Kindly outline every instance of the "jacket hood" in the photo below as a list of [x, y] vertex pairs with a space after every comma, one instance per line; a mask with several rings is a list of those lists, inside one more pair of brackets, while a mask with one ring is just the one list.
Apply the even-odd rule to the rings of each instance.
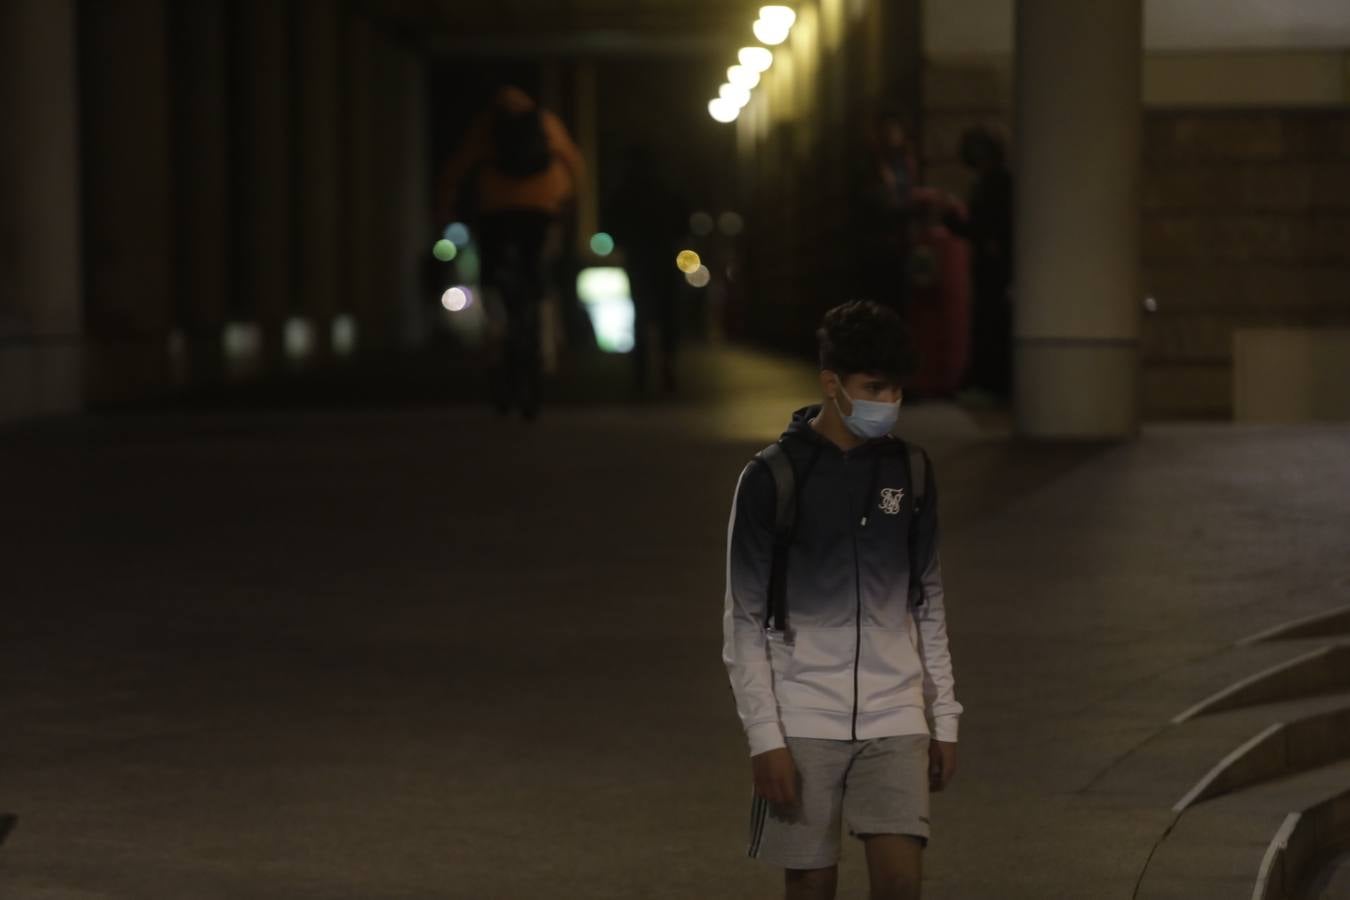
[[799, 409], [794, 412], [786, 429], [781, 437], [798, 437], [815, 442], [828, 442], [828, 440], [819, 434], [810, 424], [811, 420], [821, 412], [823, 404], [814, 404]]

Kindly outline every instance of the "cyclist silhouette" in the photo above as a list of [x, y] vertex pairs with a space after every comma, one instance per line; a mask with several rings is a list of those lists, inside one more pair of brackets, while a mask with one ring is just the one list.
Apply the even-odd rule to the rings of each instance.
[[545, 271], [546, 246], [556, 241], [560, 223], [584, 177], [583, 158], [560, 119], [516, 87], [499, 88], [490, 106], [475, 119], [460, 150], [446, 164], [440, 176], [438, 207], [442, 224], [453, 221], [457, 214], [472, 224], [480, 252], [482, 287], [498, 295], [506, 314], [506, 340], [496, 387], [498, 409], [505, 413], [517, 407], [528, 420], [537, 416], [540, 400], [540, 364], [539, 331], [540, 305], [547, 282]]

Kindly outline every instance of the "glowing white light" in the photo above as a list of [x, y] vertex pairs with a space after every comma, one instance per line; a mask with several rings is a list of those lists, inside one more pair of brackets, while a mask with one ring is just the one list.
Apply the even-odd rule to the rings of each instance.
[[262, 328], [256, 322], [227, 322], [222, 333], [225, 356], [229, 359], [237, 359], [256, 356], [262, 352]]
[[357, 339], [357, 328], [355, 319], [351, 315], [343, 314], [335, 317], [332, 322], [331, 329], [331, 340], [334, 352], [339, 356], [348, 356], [355, 350]]
[[775, 25], [784, 29], [790, 29], [796, 21], [796, 13], [792, 8], [784, 5], [767, 5], [760, 8], [759, 13], [759, 20]]
[[587, 267], [578, 273], [577, 288], [578, 298], [584, 303], [589, 303], [625, 297], [630, 297], [630, 283], [625, 269], [616, 266]]
[[710, 271], [706, 266], [700, 265], [698, 268], [686, 274], [686, 281], [692, 286], [696, 288], [702, 288], [708, 285], [711, 279]]
[[735, 121], [741, 111], [739, 106], [719, 96], [708, 103], [709, 114], [717, 121], [724, 124]]
[[291, 317], [286, 321], [284, 333], [284, 343], [287, 357], [293, 360], [300, 360], [309, 356], [313, 352], [315, 342], [312, 324], [308, 320], [297, 317]]
[[243, 378], [255, 374], [260, 366], [263, 343], [262, 329], [257, 322], [235, 321], [225, 323], [222, 336], [225, 371], [230, 378]]
[[736, 64], [727, 69], [727, 80], [731, 84], [749, 91], [754, 89], [760, 83], [760, 72], [741, 64]]
[[767, 46], [775, 46], [784, 42], [787, 38], [790, 31], [790, 26], [786, 27], [776, 22], [760, 19], [755, 22], [752, 29], [756, 39]]
[[738, 51], [738, 60], [740, 65], [757, 74], [766, 71], [773, 65], [773, 52], [764, 47], [744, 47]]
[[633, 350], [635, 314], [628, 277], [624, 269], [617, 267], [591, 267], [580, 270], [577, 277], [577, 296], [582, 303], [592, 324], [597, 344], [603, 352], [626, 353]]
[[738, 110], [744, 107], [750, 101], [750, 92], [747, 90], [728, 83], [721, 86], [719, 90], [719, 97], [735, 105]]
[[442, 304], [445, 309], [451, 312], [460, 312], [467, 308], [471, 301], [471, 294], [467, 288], [460, 286], [455, 286], [446, 290], [442, 296]]

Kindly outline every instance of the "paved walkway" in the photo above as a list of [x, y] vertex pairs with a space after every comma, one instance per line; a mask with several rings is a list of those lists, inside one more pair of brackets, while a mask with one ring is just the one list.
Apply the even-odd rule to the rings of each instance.
[[[778, 874], [744, 857], [750, 773], [719, 655], [725, 519], [738, 468], [814, 390], [810, 369], [753, 355], [698, 353], [687, 403], [550, 411], [535, 428], [467, 408], [137, 416], [50, 423], [0, 432], [5, 627], [0, 630], [0, 807], [22, 817], [0, 854], [0, 896], [22, 900], [306, 898], [769, 898], [780, 895]], [[1178, 799], [1154, 788], [1160, 769], [1200, 776], [1215, 760], [1167, 743], [1168, 720], [1225, 682], [1292, 654], [1266, 645], [1234, 652], [1236, 638], [1350, 601], [1350, 429], [1162, 426], [1123, 446], [1034, 447], [1009, 441], [997, 422], [947, 406], [916, 406], [902, 414], [909, 433], [932, 448], [940, 481], [952, 643], [963, 719], [960, 770], [951, 791], [935, 798], [926, 898], [1129, 899]], [[865, 897], [860, 847], [846, 846], [840, 897]]]

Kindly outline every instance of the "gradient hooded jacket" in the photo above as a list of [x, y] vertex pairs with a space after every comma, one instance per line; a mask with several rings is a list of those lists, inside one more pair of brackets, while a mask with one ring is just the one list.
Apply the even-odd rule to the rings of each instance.
[[955, 700], [953, 671], [948, 645], [936, 522], [936, 486], [929, 464], [921, 516], [932, 517], [934, 551], [922, 579], [924, 603], [910, 607], [907, 533], [913, 514], [906, 444], [888, 435], [846, 452], [810, 427], [819, 405], [797, 411], [781, 442], [798, 476], [797, 525], [787, 562], [786, 589], [789, 625], [785, 634], [770, 627], [769, 594], [777, 493], [768, 467], [752, 460], [738, 480], [729, 524], [727, 581], [723, 621], [723, 657], [752, 756], [785, 745], [784, 736], [855, 740], [905, 734], [929, 734], [942, 741], [956, 742], [961, 705]]

